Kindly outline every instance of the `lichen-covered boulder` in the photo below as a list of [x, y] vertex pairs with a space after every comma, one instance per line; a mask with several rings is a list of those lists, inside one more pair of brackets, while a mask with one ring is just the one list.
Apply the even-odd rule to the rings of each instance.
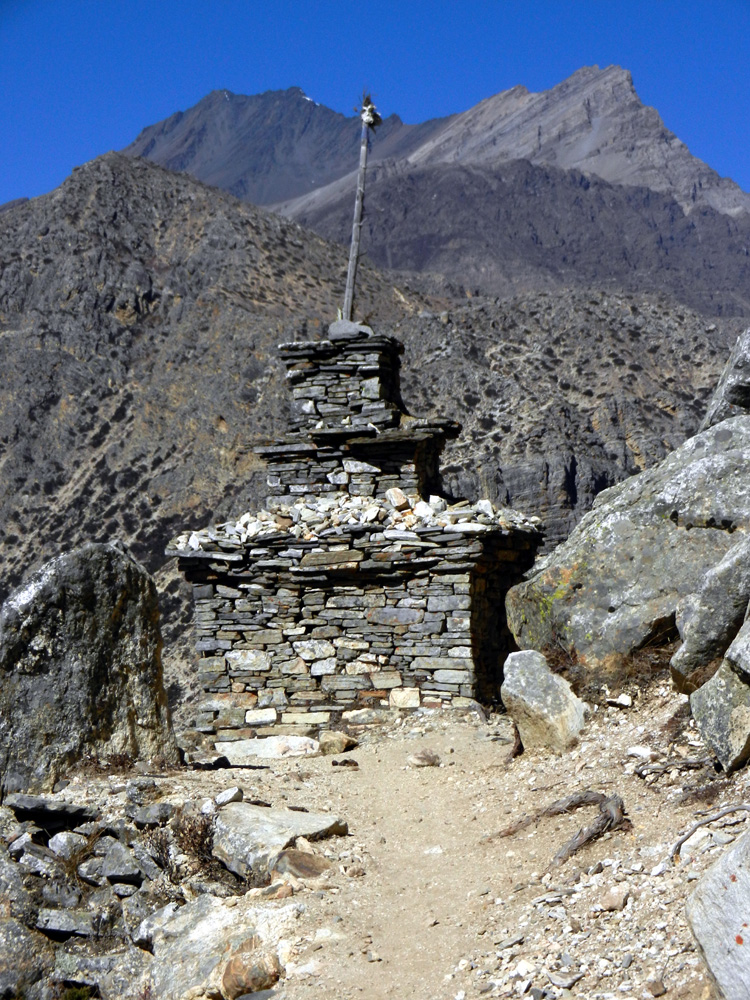
[[134, 758], [162, 758], [169, 763], [178, 761], [163, 685], [158, 603], [154, 582], [144, 568], [116, 544], [88, 544], [47, 564], [22, 588], [11, 595], [0, 609], [0, 786], [3, 792], [21, 790], [40, 791], [50, 789], [66, 768], [86, 754], [106, 756], [125, 753]]
[[529, 579], [510, 590], [506, 603], [509, 625], [521, 649], [544, 649], [565, 646], [591, 671], [619, 668], [631, 653], [648, 643], [675, 636], [675, 616], [682, 600], [699, 591], [707, 571], [718, 564], [740, 537], [733, 532], [750, 530], [750, 416], [734, 416], [692, 437], [658, 465], [602, 493], [569, 538], [538, 565]]

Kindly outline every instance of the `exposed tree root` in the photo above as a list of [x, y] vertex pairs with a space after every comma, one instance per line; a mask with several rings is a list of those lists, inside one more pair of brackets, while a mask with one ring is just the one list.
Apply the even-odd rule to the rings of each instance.
[[619, 795], [615, 794], [609, 797], [602, 797], [603, 801], [599, 803], [599, 814], [590, 826], [581, 828], [574, 837], [560, 848], [552, 860], [551, 867], [558, 867], [562, 865], [575, 853], [587, 844], [597, 839], [607, 831], [619, 828], [629, 827], [630, 823], [626, 816], [623, 801]]
[[681, 848], [692, 835], [699, 829], [725, 816], [738, 811], [750, 812], [750, 804], [746, 803], [740, 803], [735, 805], [729, 806], [697, 822], [683, 835], [677, 840], [670, 851], [669, 857], [673, 862], [679, 856]]
[[683, 759], [670, 761], [662, 763], [642, 764], [635, 768], [635, 774], [639, 777], [644, 777], [650, 774], [658, 774], [667, 772], [673, 770], [689, 770], [702, 768], [710, 765], [712, 761], [708, 758], [697, 758], [693, 759]]
[[625, 827], [630, 825], [625, 813], [624, 803], [619, 795], [608, 795], [588, 790], [555, 801], [533, 814], [525, 816], [510, 826], [486, 838], [488, 840], [510, 836], [528, 827], [544, 817], [567, 814], [581, 807], [595, 805], [599, 807], [599, 815], [590, 826], [581, 828], [574, 837], [560, 848], [552, 860], [551, 867], [559, 867], [581, 848], [611, 830]]
[[508, 756], [507, 761], [509, 762], [524, 752], [524, 749], [518, 728], [514, 722], [513, 726], [514, 738], [513, 744]]

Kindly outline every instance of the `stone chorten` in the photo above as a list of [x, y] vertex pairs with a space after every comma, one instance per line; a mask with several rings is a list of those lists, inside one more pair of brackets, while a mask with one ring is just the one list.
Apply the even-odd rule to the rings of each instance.
[[399, 398], [399, 340], [342, 320], [330, 327], [328, 340], [283, 344], [279, 349], [292, 390], [291, 435], [255, 451], [267, 461], [269, 494], [265, 510], [213, 528], [178, 535], [167, 548], [193, 586], [200, 681], [207, 695], [197, 721], [198, 728], [222, 741], [287, 732], [308, 735], [341, 719], [359, 719], [363, 708], [467, 707], [470, 698], [489, 703], [498, 699], [504, 658], [515, 646], [505, 621], [504, 594], [530, 566], [540, 537], [536, 527], [515, 511], [494, 508], [489, 501], [454, 503], [440, 495], [439, 456], [447, 438], [457, 435], [460, 426], [449, 420], [419, 420], [406, 414]]

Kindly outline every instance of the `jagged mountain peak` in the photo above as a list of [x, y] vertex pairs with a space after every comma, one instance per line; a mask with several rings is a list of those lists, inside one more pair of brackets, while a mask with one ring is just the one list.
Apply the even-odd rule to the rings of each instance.
[[728, 216], [750, 213], [750, 195], [693, 156], [683, 142], [666, 127], [657, 111], [641, 102], [629, 71], [613, 64], [604, 69], [594, 66], [581, 68], [553, 88], [536, 93], [519, 86], [490, 97], [456, 117], [408, 158], [413, 165], [453, 162], [493, 167], [517, 158], [565, 169], [575, 169], [617, 185], [638, 186], [673, 195], [684, 211], [708, 206]]
[[[143, 130], [124, 153], [149, 159], [172, 170], [185, 172], [255, 204], [271, 204], [303, 195], [348, 173], [357, 160], [360, 126], [359, 116], [346, 116], [312, 100], [297, 86], [282, 90], [273, 90], [250, 96], [219, 90], [213, 91], [195, 105]], [[420, 140], [421, 127], [406, 126], [396, 114], [385, 118], [378, 131], [378, 157], [407, 155]]]

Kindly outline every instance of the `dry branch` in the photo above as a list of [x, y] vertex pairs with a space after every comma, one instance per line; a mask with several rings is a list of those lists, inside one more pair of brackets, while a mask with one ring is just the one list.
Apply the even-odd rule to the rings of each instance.
[[570, 813], [579, 808], [593, 805], [599, 806], [599, 815], [590, 826], [581, 828], [572, 839], [562, 846], [551, 862], [551, 866], [560, 866], [585, 845], [600, 837], [606, 832], [624, 826], [627, 821], [623, 800], [616, 794], [610, 796], [590, 790], [586, 790], [555, 801], [533, 814], [524, 816], [509, 827], [488, 836], [486, 840], [511, 836], [546, 817]]
[[683, 835], [677, 840], [670, 851], [669, 858], [673, 861], [679, 856], [681, 848], [698, 829], [726, 816], [737, 811], [743, 811], [750, 812], [750, 804], [744, 803], [740, 803], [735, 805], [729, 806], [697, 822]]
[[591, 805], [598, 805], [607, 800], [607, 795], [591, 791], [584, 791], [555, 801], [533, 814], [524, 816], [515, 823], [491, 836], [492, 837], [502, 838], [510, 836], [526, 828], [541, 819], [550, 816], [567, 814], [581, 807]]
[[551, 866], [559, 867], [567, 861], [570, 857], [584, 846], [598, 838], [610, 830], [616, 829], [624, 825], [627, 821], [623, 802], [620, 796], [615, 794], [607, 798], [599, 804], [600, 813], [590, 826], [581, 828], [574, 837], [560, 848], [552, 860]]

